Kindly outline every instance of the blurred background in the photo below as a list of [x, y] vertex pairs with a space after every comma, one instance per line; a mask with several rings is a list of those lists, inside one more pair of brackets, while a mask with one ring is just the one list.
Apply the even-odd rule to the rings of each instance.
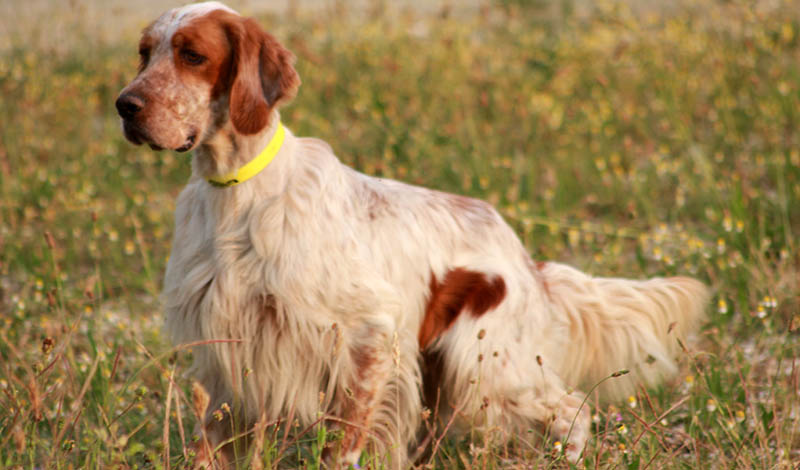
[[[800, 459], [800, 339], [800, 257], [796, 248], [800, 224], [800, 7], [796, 1], [683, 0], [656, 6], [641, 1], [311, 1], [260, 2], [249, 0], [229, 4], [257, 20], [295, 54], [303, 85], [281, 118], [297, 134], [325, 138], [343, 162], [367, 173], [489, 200], [516, 230], [535, 259], [564, 261], [598, 275], [637, 277], [683, 274], [700, 277], [716, 294], [699, 341], [686, 348], [681, 375], [659, 390], [642, 390], [626, 402], [593, 407], [596, 436], [585, 461], [602, 468], [792, 468]], [[173, 354], [161, 333], [160, 285], [171, 241], [175, 197], [190, 175], [188, 156], [133, 146], [123, 139], [113, 104], [119, 90], [136, 74], [138, 32], [162, 12], [181, 2], [7, 0], [0, 4], [0, 468], [164, 468], [184, 465], [193, 422], [185, 377], [188, 353]], [[560, 455], [560, 445], [533, 431], [514, 446], [498, 449], [481, 441], [445, 441], [427, 463], [438, 468], [569, 468]], [[267, 465], [318, 467], [319, 432], [277, 444], [258, 458]]]

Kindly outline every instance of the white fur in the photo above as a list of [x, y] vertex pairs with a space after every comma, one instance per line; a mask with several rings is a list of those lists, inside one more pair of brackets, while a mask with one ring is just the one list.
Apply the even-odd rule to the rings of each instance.
[[[222, 343], [196, 348], [197, 375], [215, 400], [211, 409], [240, 395], [252, 417], [264, 407], [273, 419], [293, 411], [307, 424], [321, 411], [338, 413], [337, 402], [357, 378], [352, 353], [364, 347], [374, 350], [382, 363], [374, 385], [383, 392], [370, 425], [377, 443], [395, 444], [395, 459], [404, 459], [405, 442], [413, 442], [421, 413], [418, 331], [424, 315], [431, 272], [441, 279], [452, 266], [503, 276], [508, 292], [501, 305], [476, 320], [464, 314], [433, 346], [445, 356], [444, 397], [462, 408], [465, 424], [500, 425], [511, 431], [555, 418], [554, 431], [564, 439], [575, 416], [579, 417], [571, 438], [580, 451], [588, 437], [588, 414], [577, 412], [583, 395], [567, 392], [568, 387], [588, 387], [621, 368], [633, 369], [649, 384], [674, 371], [675, 335], [684, 335], [701, 317], [708, 296], [700, 283], [684, 278], [637, 281], [592, 278], [566, 266], [548, 262], [538, 274], [513, 231], [488, 204], [473, 212], [455, 213], [445, 194], [360, 174], [340, 164], [327, 145], [315, 139], [297, 138], [288, 130], [284, 146], [268, 169], [244, 184], [224, 189], [214, 188], [196, 174], [178, 199], [174, 243], [165, 281], [168, 332], [176, 343], [213, 339], [239, 339], [243, 343]], [[370, 220], [366, 190], [379, 194], [386, 202]], [[261, 299], [271, 295], [275, 319], [265, 321]], [[627, 392], [632, 382], [611, 381], [613, 390]], [[244, 369], [253, 370], [249, 378], [241, 378]], [[670, 322], [679, 324], [669, 335]], [[486, 396], [490, 406], [480, 409]], [[657, 360], [647, 365], [648, 354]]]
[[[200, 3], [190, 4], [169, 10], [160, 16], [152, 26], [154, 33], [162, 35], [169, 40], [179, 28], [181, 26], [186, 24], [193, 19], [204, 15], [215, 10], [223, 10], [236, 15], [239, 14], [226, 5], [215, 1], [209, 1]], [[166, 42], [163, 44], [167, 45], [170, 43]]]
[[[546, 423], [560, 440], [570, 439], [569, 457], [576, 461], [589, 435], [589, 415], [581, 393], [618, 369], [629, 368], [635, 377], [612, 381], [606, 389], [613, 398], [629, 392], [637, 379], [651, 385], [675, 371], [676, 338], [691, 332], [701, 318], [709, 296], [701, 283], [684, 277], [646, 281], [594, 278], [556, 262], [535, 265], [514, 232], [487, 203], [360, 174], [341, 164], [327, 144], [315, 139], [297, 137], [287, 129], [284, 145], [268, 167], [252, 179], [231, 188], [212, 187], [205, 179], [222, 162], [233, 168], [250, 160], [270, 140], [280, 116], [274, 111], [268, 127], [254, 136], [237, 135], [229, 121], [203, 138], [193, 160], [193, 176], [177, 200], [174, 242], [163, 287], [167, 330], [174, 343], [227, 339], [195, 348], [194, 374], [211, 395], [211, 412], [224, 402], [242, 405], [242, 417], [251, 424], [264, 412], [270, 420], [292, 413], [306, 425], [325, 412], [356, 424], [346, 430], [342, 461], [354, 463], [363, 448], [358, 429], [367, 429], [366, 442], [389, 457], [394, 468], [407, 465], [407, 446], [415, 442], [422, 410], [419, 332], [431, 294], [432, 276], [441, 281], [451, 269], [460, 268], [505, 281], [505, 295], [497, 307], [477, 316], [466, 310], [425, 352], [442, 357], [441, 412], [456, 410], [458, 428], [503, 429], [507, 435]], [[205, 5], [177, 10], [192, 16], [219, 6]]]

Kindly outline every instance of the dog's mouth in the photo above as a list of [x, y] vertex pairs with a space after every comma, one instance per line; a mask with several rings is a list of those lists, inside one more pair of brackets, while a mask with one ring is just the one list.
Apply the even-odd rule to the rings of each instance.
[[124, 135], [127, 140], [135, 145], [140, 145], [148, 140], [142, 131], [130, 121], [123, 119], [122, 122], [123, 131]]
[[196, 134], [192, 133], [186, 140], [184, 144], [181, 146], [175, 149], [175, 151], [180, 152], [185, 152], [191, 149], [194, 145], [196, 141]]
[[[146, 143], [152, 150], [159, 151], [163, 150], [168, 147], [159, 144], [143, 129], [131, 121], [123, 120], [123, 131], [126, 139], [135, 145], [140, 145]], [[185, 140], [182, 145], [170, 149], [182, 153], [191, 150], [195, 145], [197, 141], [197, 133], [193, 130]]]

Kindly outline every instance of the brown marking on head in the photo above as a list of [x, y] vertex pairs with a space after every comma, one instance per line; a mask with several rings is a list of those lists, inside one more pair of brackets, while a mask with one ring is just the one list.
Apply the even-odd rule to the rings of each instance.
[[238, 132], [247, 135], [257, 133], [267, 125], [269, 116], [273, 108], [282, 103], [290, 100], [295, 96], [300, 83], [300, 79], [293, 66], [295, 59], [294, 55], [286, 49], [271, 35], [263, 31], [253, 19], [241, 17], [239, 23], [229, 31], [233, 50], [234, 64], [230, 92], [229, 113], [234, 126]]
[[450, 327], [464, 309], [468, 309], [475, 318], [479, 317], [491, 309], [497, 307], [504, 298], [506, 293], [506, 285], [504, 279], [499, 276], [489, 280], [485, 273], [473, 271], [462, 268], [457, 268], [449, 270], [441, 283], [437, 282], [435, 275], [431, 274], [429, 286], [431, 293], [427, 303], [425, 315], [418, 334], [419, 345], [423, 350]]
[[230, 119], [233, 131], [246, 135], [256, 134], [266, 128], [272, 109], [294, 97], [301, 81], [293, 67], [294, 56], [267, 33], [263, 31], [253, 19], [244, 18], [220, 4], [209, 3], [185, 6], [168, 11], [144, 30], [139, 47], [141, 59], [138, 76], [120, 93], [117, 103], [126, 137], [135, 144], [146, 142], [155, 148], [169, 148], [185, 151], [210, 138]]
[[239, 16], [223, 10], [215, 10], [196, 18], [176, 31], [171, 38], [171, 44], [174, 56], [174, 63], [180, 79], [184, 81], [200, 80], [211, 86], [210, 97], [214, 101], [230, 88], [232, 70], [233, 52], [227, 31], [242, 20]]

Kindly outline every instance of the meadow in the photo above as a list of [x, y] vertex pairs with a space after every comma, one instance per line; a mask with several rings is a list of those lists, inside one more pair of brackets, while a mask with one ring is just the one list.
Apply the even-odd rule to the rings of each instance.
[[[793, 1], [693, 0], [657, 10], [604, 0], [580, 11], [505, 0], [462, 11], [447, 8], [422, 14], [386, 4], [357, 14], [340, 4], [325, 14], [260, 14], [259, 21], [297, 55], [302, 84], [297, 99], [282, 111], [282, 119], [296, 134], [318, 136], [331, 144], [341, 160], [363, 172], [489, 200], [518, 232], [535, 259], [565, 261], [596, 275], [638, 277], [686, 274], [705, 280], [715, 293], [698, 340], [683, 347], [681, 375], [657, 389], [641, 389], [623, 403], [597, 404], [591, 395], [594, 435], [578, 468], [671, 469], [800, 469], [800, 252], [800, 7]], [[92, 37], [92, 24], [76, 20], [58, 41], [34, 40], [47, 34], [15, 36], [0, 51], [0, 469], [184, 468], [194, 425], [188, 351], [173, 349], [161, 332], [160, 286], [172, 239], [174, 200], [191, 171], [187, 155], [131, 146], [122, 136], [113, 102], [136, 69], [136, 31], [101, 40]], [[576, 468], [564, 460], [560, 443], [532, 431], [499, 448], [480, 439], [440, 439], [441, 426], [435, 429], [435, 450], [421, 468]], [[270, 428], [252, 466], [319, 468], [319, 446], [336, 437], [319, 428], [301, 430]]]

